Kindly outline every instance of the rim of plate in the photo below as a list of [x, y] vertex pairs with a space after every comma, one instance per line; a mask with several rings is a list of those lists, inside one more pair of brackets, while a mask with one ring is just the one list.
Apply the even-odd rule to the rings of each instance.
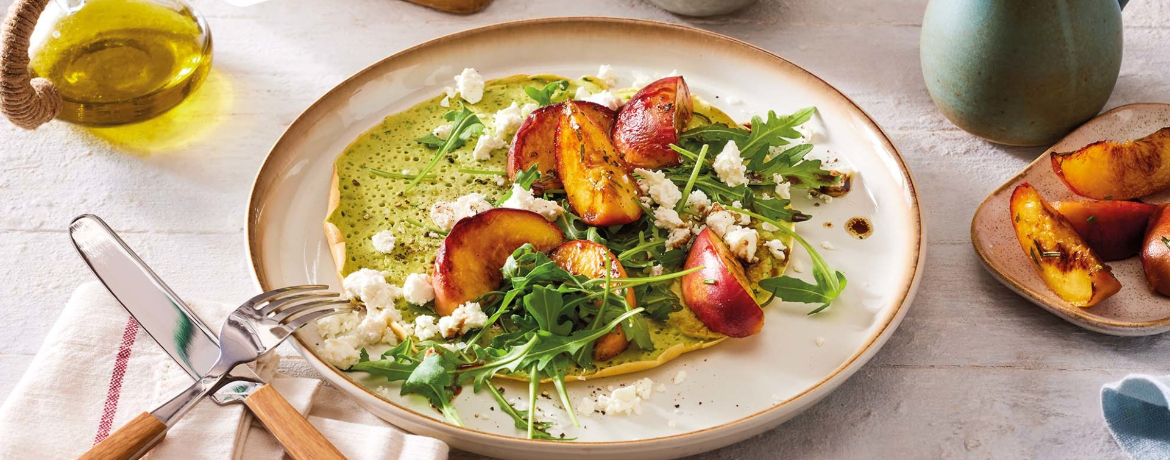
[[[756, 420], [792, 404], [843, 376], [848, 376], [872, 357], [867, 355], [876, 343], [888, 337], [896, 327], [896, 320], [908, 309], [921, 275], [922, 261], [925, 257], [925, 231], [921, 208], [913, 178], [900, 152], [882, 129], [867, 112], [839, 90], [813, 73], [772, 52], [732, 37], [689, 26], [652, 20], [590, 16], [572, 16], [529, 19], [504, 22], [468, 29], [428, 40], [390, 55], [362, 69], [339, 83], [322, 95], [293, 120], [273, 145], [257, 172], [249, 198], [246, 223], [247, 261], [254, 280], [262, 292], [271, 288], [264, 276], [258, 246], [254, 243], [258, 230], [258, 214], [260, 199], [266, 196], [267, 190], [261, 190], [261, 181], [267, 174], [276, 152], [288, 141], [289, 136], [309, 114], [317, 111], [324, 100], [331, 98], [342, 88], [392, 61], [411, 54], [425, 52], [431, 47], [449, 41], [520, 27], [562, 23], [618, 24], [651, 29], [664, 29], [730, 44], [758, 57], [771, 60], [782, 66], [788, 66], [808, 76], [839, 97], [862, 116], [866, 126], [881, 135], [881, 145], [891, 153], [905, 182], [902, 188], [908, 200], [915, 230], [914, 241], [915, 255], [896, 304], [882, 320], [881, 324], [849, 358], [818, 382], [792, 397], [744, 417], [718, 425], [674, 435], [626, 441], [574, 441], [567, 444], [579, 446], [624, 446], [647, 445], [665, 441], [682, 439], [724, 430]], [[418, 422], [439, 430], [453, 431], [466, 436], [537, 446], [552, 446], [565, 445], [564, 441], [536, 440], [487, 432], [449, 424], [389, 400], [359, 384], [343, 372], [328, 364], [322, 365], [358, 390], [389, 405], [397, 410], [418, 418]], [[302, 342], [298, 334], [293, 334], [296, 347], [307, 358], [322, 362], [310, 345]]]
[[[983, 250], [981, 234], [977, 225], [977, 219], [973, 217], [970, 229], [972, 245], [987, 270], [1003, 283], [1032, 302], [1042, 306], [1056, 308], [1054, 312], [1093, 324], [1128, 329], [1142, 329], [1170, 325], [1170, 317], [1154, 320], [1140, 322], [1115, 320], [1095, 315], [1087, 314], [1082, 308], [1050, 304], [1042, 299], [1041, 293], [1002, 272], [999, 267], [992, 263], [990, 255]], [[1169, 103], [1128, 103], [1113, 108], [1098, 115], [1071, 131], [1039, 155], [1036, 159], [991, 192], [979, 205], [974, 215], [977, 216], [985, 212], [985, 208], [992, 199], [1005, 192], [1008, 188], [1017, 184], [1027, 172], [1043, 161], [1049, 161], [1056, 145], [1075, 132], [1117, 112], [1152, 106], [1156, 107], [1169, 108]]]

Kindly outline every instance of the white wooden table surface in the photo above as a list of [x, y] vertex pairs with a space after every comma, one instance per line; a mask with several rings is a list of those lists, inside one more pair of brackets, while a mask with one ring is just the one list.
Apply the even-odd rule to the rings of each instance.
[[[898, 331], [876, 358], [822, 403], [778, 429], [702, 458], [1121, 458], [1121, 454], [1102, 425], [1098, 388], [1131, 372], [1163, 373], [1170, 345], [1168, 337], [1116, 338], [1081, 330], [1024, 301], [985, 273], [971, 247], [968, 226], [974, 209], [988, 192], [1029, 163], [1042, 149], [1005, 148], [984, 142], [953, 127], [934, 109], [921, 80], [917, 37], [926, 0], [766, 0], [737, 14], [710, 20], [675, 17], [641, 0], [499, 0], [483, 13], [465, 17], [447, 15], [394, 0], [280, 0], [240, 9], [216, 0], [195, 0], [212, 28], [216, 44], [213, 75], [185, 110], [184, 123], [162, 120], [139, 130], [157, 133], [155, 141], [118, 141], [127, 131], [91, 131], [56, 121], [31, 133], [0, 123], [0, 251], [7, 259], [0, 267], [0, 398], [6, 397], [31, 360], [71, 290], [92, 277], [73, 250], [64, 229], [74, 215], [89, 212], [104, 216], [183, 297], [241, 301], [255, 290], [245, 263], [244, 211], [253, 176], [268, 149], [297, 114], [343, 78], [392, 53], [422, 41], [471, 27], [514, 19], [567, 15], [625, 16], [684, 23], [736, 37], [773, 51], [817, 74], [854, 99], [885, 128], [912, 168], [923, 201], [929, 233], [929, 256], [918, 297]], [[1125, 13], [1125, 55], [1120, 79], [1108, 107], [1133, 102], [1170, 102], [1170, 0], [1133, 0]]]

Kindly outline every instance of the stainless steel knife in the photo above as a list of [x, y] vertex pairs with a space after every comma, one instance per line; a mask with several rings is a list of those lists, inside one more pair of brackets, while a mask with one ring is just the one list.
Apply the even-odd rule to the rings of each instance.
[[[87, 214], [75, 218], [70, 226], [70, 235], [80, 255], [111, 293], [160, 346], [195, 380], [200, 379], [217, 362], [220, 349], [217, 337], [105, 222], [96, 216]], [[304, 438], [310, 438], [336, 451], [321, 434], [280, 395], [269, 387], [247, 366], [241, 365], [232, 370], [228, 378], [235, 381], [225, 385], [211, 397], [218, 404], [244, 402], [296, 459], [326, 457], [300, 455]], [[338, 452], [335, 458], [344, 458]]]

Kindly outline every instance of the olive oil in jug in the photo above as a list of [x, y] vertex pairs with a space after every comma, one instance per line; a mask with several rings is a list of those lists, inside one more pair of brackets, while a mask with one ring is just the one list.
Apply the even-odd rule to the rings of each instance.
[[88, 0], [72, 9], [57, 3], [51, 4], [42, 15], [34, 32], [30, 68], [35, 76], [46, 78], [55, 85], [63, 98], [63, 109], [57, 118], [85, 125], [115, 125], [145, 120], [165, 112], [183, 100], [203, 82], [210, 68], [212, 48], [210, 32], [202, 19], [187, 5], [178, 0]]

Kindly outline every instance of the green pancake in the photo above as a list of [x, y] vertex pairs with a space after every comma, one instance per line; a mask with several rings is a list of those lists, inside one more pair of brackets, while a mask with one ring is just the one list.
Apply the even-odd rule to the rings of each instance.
[[[324, 226], [338, 273], [342, 278], [362, 268], [386, 271], [388, 282], [400, 285], [410, 273], [430, 273], [442, 238], [408, 220], [430, 224], [430, 206], [437, 201], [452, 201], [471, 192], [483, 193], [492, 203], [512, 187], [510, 180], [497, 185], [496, 176], [461, 173], [460, 169], [504, 171], [506, 167], [506, 150], [496, 150], [489, 160], [477, 161], [472, 158], [474, 138], [439, 162], [430, 173], [436, 176], [435, 180], [425, 180], [408, 193], [409, 180], [384, 177], [370, 172], [369, 168], [397, 173], [418, 174], [435, 154], [416, 141], [447, 121], [442, 115], [458, 106], [453, 100], [448, 108], [441, 105], [444, 95], [438, 95], [399, 113], [391, 115], [353, 141], [336, 160], [327, 216]], [[712, 346], [727, 338], [708, 329], [685, 307], [663, 322], [648, 319], [654, 350], [644, 350], [632, 345], [612, 360], [596, 363], [597, 367], [588, 369], [573, 368], [566, 374], [583, 379], [630, 373], [658, 366], [684, 353]], [[487, 123], [493, 114], [515, 102], [521, 105], [532, 101], [523, 90], [527, 86], [541, 87], [551, 81], [570, 80], [569, 95], [582, 85], [592, 90], [601, 89], [590, 79], [572, 80], [552, 75], [517, 75], [486, 82], [483, 100], [465, 106]], [[786, 263], [774, 259], [761, 243], [757, 255], [760, 261], [746, 270], [753, 281], [783, 274]], [[691, 127], [715, 123], [736, 124], [729, 116], [696, 96]], [[396, 248], [390, 255], [375, 250], [370, 238], [381, 230], [391, 230], [397, 238]], [[406, 322], [422, 314], [435, 314], [431, 311], [399, 301], [398, 306]], [[780, 239], [791, 248], [791, 238], [762, 230], [753, 222], [762, 240]], [[394, 331], [401, 339], [404, 332], [394, 326]], [[617, 92], [627, 98], [631, 91]]]

